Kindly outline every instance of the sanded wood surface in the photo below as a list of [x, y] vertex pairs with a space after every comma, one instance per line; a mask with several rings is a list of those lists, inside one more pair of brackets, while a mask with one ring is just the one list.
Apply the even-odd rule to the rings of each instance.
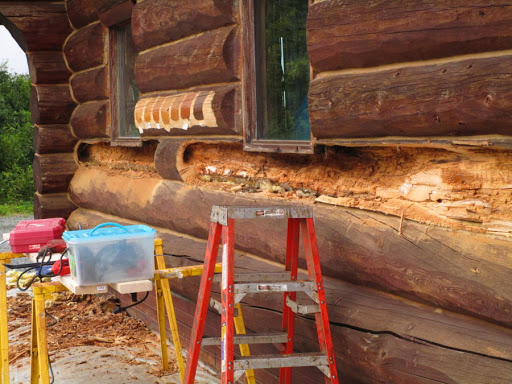
[[69, 66], [75, 72], [98, 66], [102, 64], [106, 64], [104, 56], [104, 51], [106, 47], [107, 32], [107, 28], [100, 23], [95, 23], [81, 29], [76, 32], [67, 40], [64, 48], [64, 52]]
[[77, 167], [75, 162], [73, 153], [60, 153], [56, 154], [35, 154], [33, 163], [34, 175], [34, 185], [37, 192], [41, 194], [51, 193], [66, 192]]
[[78, 207], [70, 200], [67, 193], [41, 194], [37, 192], [34, 195], [34, 218], [38, 219], [60, 217], [67, 219], [71, 213]]
[[74, 133], [79, 139], [102, 138], [108, 137], [107, 128], [110, 123], [110, 108], [108, 100], [103, 101], [97, 101], [80, 104], [75, 110], [71, 118], [71, 122], [70, 123]]
[[233, 23], [233, 2], [229, 0], [192, 0], [185, 2], [174, 0], [167, 1], [153, 0], [147, 0], [136, 4], [132, 16], [132, 24], [133, 36], [137, 49], [141, 51], [162, 44], [178, 40], [184, 37], [205, 31], [212, 30]]
[[70, 83], [75, 99], [80, 102], [108, 99], [110, 93], [109, 84], [109, 72], [107, 67], [100, 67], [79, 73], [72, 78]]
[[76, 137], [71, 132], [69, 125], [48, 125], [42, 126], [34, 125], [34, 151], [39, 154], [58, 153], [67, 153], [72, 152], [77, 141]]
[[512, 21], [512, 3], [502, 0], [476, 0], [469, 2], [462, 2], [450, 0], [429, 0], [367, 1], [351, 0], [345, 1], [327, 0], [310, 5], [307, 21], [308, 46], [310, 61], [315, 71], [324, 71], [345, 68], [371, 67], [386, 64], [413, 61], [418, 61], [467, 54], [512, 49], [512, 32], [509, 27]]
[[66, 0], [66, 6], [69, 19], [73, 26], [78, 29], [87, 25], [98, 19], [97, 14], [96, 0]]
[[311, 83], [309, 94], [309, 111], [313, 136], [320, 139], [333, 138], [396, 136], [463, 136], [493, 134], [512, 135], [510, 123], [512, 115], [512, 74], [510, 70], [511, 55], [502, 55], [479, 58], [458, 60], [420, 66], [406, 66], [399, 68], [376, 71], [345, 73], [318, 76]]
[[29, 52], [27, 56], [31, 81], [34, 84], [48, 84], [67, 83], [71, 73], [65, 63], [62, 52]]
[[168, 45], [157, 48], [141, 53], [137, 58], [135, 68], [136, 83], [141, 92], [147, 92], [182, 89], [195, 86], [234, 81], [238, 79], [238, 62], [237, 58], [238, 44], [237, 27], [228, 26]]
[[30, 100], [30, 105], [32, 120], [33, 123], [42, 125], [49, 124], [67, 124], [76, 105], [72, 99], [70, 89], [68, 84], [64, 84], [60, 85], [33, 85], [31, 89]]

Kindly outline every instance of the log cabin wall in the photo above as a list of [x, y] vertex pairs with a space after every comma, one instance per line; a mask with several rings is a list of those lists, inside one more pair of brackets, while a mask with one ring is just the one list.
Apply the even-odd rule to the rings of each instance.
[[[313, 74], [310, 90], [310, 115], [315, 143], [329, 146], [322, 152], [308, 156], [242, 152], [241, 89], [242, 70], [239, 2], [228, 0], [141, 0], [132, 7], [123, 0], [67, 0], [65, 9], [73, 30], [67, 32], [62, 48], [69, 77], [69, 92], [73, 101], [72, 132], [80, 141], [73, 154], [79, 163], [68, 191], [77, 207], [68, 220], [70, 228], [94, 226], [102, 222], [143, 223], [156, 227], [164, 242], [168, 266], [196, 264], [204, 257], [211, 205], [314, 205], [323, 272], [326, 277], [329, 311], [340, 375], [348, 383], [504, 383], [512, 378], [511, 214], [512, 185], [508, 98], [510, 71], [506, 66], [510, 40], [509, 5], [498, 1], [478, 1], [475, 7], [465, 8], [451, 2], [405, 1], [358, 2], [330, 0], [311, 2], [308, 18], [308, 46]], [[135, 81], [141, 95], [133, 114], [143, 142], [140, 147], [110, 147], [110, 101], [107, 27], [129, 11], [136, 50]], [[237, 226], [237, 264], [247, 270], [268, 271], [283, 269], [285, 229], [279, 222]], [[258, 333], [281, 330], [279, 298], [249, 297], [242, 302], [247, 328]], [[179, 327], [184, 347], [188, 344], [199, 280], [173, 281]], [[307, 352], [316, 346], [314, 321], [304, 316], [297, 325], [296, 349]], [[131, 310], [149, 324], [156, 325], [154, 298]], [[322, 383], [323, 375], [314, 369], [297, 369], [293, 383]], [[206, 347], [201, 358], [215, 367], [221, 358], [218, 348]], [[211, 312], [206, 327], [207, 335], [219, 334], [220, 318]], [[45, 137], [53, 144], [59, 135], [61, 113], [52, 113], [55, 126]], [[275, 371], [256, 372], [259, 383], [277, 382]], [[276, 347], [256, 347], [253, 352], [276, 352]], [[50, 182], [51, 188], [65, 188], [58, 182]], [[51, 149], [52, 159], [62, 155]]]

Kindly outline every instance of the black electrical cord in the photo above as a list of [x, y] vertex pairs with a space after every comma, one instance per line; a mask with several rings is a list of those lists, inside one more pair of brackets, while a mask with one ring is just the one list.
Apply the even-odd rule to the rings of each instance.
[[115, 314], [126, 311], [128, 309], [140, 304], [146, 300], [149, 295], [150, 292], [148, 290], [145, 295], [144, 298], [139, 301], [125, 307], [118, 306], [118, 307], [113, 310], [114, 315]]
[[[62, 271], [63, 265], [62, 261], [64, 256], [68, 250], [66, 249], [63, 251], [60, 257], [60, 263], [59, 270], [56, 274], [52, 273], [44, 274], [42, 272], [44, 266], [48, 264], [51, 260], [52, 256], [52, 250], [48, 249], [42, 254], [44, 255], [36, 257], [37, 263], [41, 259], [38, 267], [32, 267], [28, 268], [19, 275], [16, 282], [17, 288], [21, 291], [26, 291], [30, 288], [38, 277], [41, 281], [45, 277], [53, 277], [60, 274]], [[38, 269], [38, 271], [36, 274], [25, 287], [20, 287], [20, 281], [23, 275], [32, 271]], [[44, 260], [49, 256], [47, 261]]]

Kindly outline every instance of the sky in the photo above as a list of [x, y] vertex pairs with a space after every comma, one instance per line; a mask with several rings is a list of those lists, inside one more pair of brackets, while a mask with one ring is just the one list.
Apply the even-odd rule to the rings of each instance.
[[9, 71], [13, 73], [24, 74], [28, 74], [28, 67], [26, 55], [18, 45], [4, 26], [0, 26], [0, 63], [7, 59], [8, 61], [8, 67]]

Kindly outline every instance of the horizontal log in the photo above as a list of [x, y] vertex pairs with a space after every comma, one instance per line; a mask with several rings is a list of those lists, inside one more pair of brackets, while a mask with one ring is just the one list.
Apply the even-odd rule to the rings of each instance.
[[26, 50], [31, 52], [36, 51], [60, 51], [64, 42], [71, 31], [64, 2], [48, 2], [38, 1], [16, 2], [5, 1], [0, 3], [0, 13], [11, 21], [23, 35], [26, 42]]
[[240, 87], [233, 85], [223, 86], [168, 95], [152, 96], [140, 99], [137, 103], [135, 109], [135, 123], [138, 129], [142, 132], [142, 136], [174, 136], [190, 135], [241, 134], [242, 126], [240, 119], [241, 114], [238, 109], [240, 105]]
[[202, 34], [196, 37], [153, 49], [142, 53], [137, 57], [135, 67], [135, 74], [137, 86], [142, 93], [149, 92], [181, 89], [195, 86], [237, 81], [239, 72], [237, 54], [238, 39], [236, 27], [229, 26]]
[[336, 138], [396, 136], [461, 136], [495, 134], [511, 135], [510, 120], [512, 116], [512, 75], [508, 69], [512, 55], [458, 60], [422, 66], [405, 66], [400, 68], [360, 73], [344, 73], [319, 76], [312, 81], [309, 92], [309, 112], [313, 136], [319, 139]]
[[34, 128], [34, 151], [39, 154], [60, 153], [68, 153], [73, 152], [77, 140], [71, 131], [69, 125], [50, 125], [40, 126], [36, 125]]
[[34, 218], [37, 219], [61, 217], [67, 219], [70, 215], [77, 207], [71, 201], [67, 193], [44, 194], [40, 194], [36, 192], [34, 196]]
[[58, 154], [44, 154], [42, 155], [36, 154], [33, 161], [34, 183], [36, 191], [40, 194], [67, 192], [69, 184], [77, 167], [75, 162], [73, 153], [60, 153]]
[[101, 67], [91, 70], [82, 72], [74, 76], [71, 80], [71, 88], [74, 96], [77, 101], [82, 102], [96, 100], [101, 100], [108, 99], [110, 94], [109, 83], [109, 72], [107, 67]]
[[27, 56], [29, 68], [29, 72], [32, 84], [50, 84], [67, 83], [71, 73], [65, 63], [62, 52], [29, 52]]
[[131, 0], [121, 0], [117, 1], [113, 1], [101, 2], [98, 11], [98, 16], [103, 25], [109, 27], [114, 26], [123, 22], [130, 19], [131, 17], [134, 6], [134, 2]]
[[70, 89], [68, 84], [61, 85], [33, 85], [31, 89], [30, 100], [30, 105], [32, 120], [34, 124], [42, 125], [49, 124], [67, 124], [76, 105], [71, 96]]
[[64, 53], [70, 68], [75, 72], [106, 64], [104, 54], [106, 48], [107, 38], [107, 28], [98, 22], [90, 25], [75, 32], [66, 42], [64, 49]]
[[512, 49], [512, 31], [507, 27], [512, 21], [512, 5], [499, 0], [477, 0], [470, 3], [458, 3], [450, 0], [402, 1], [383, 1], [370, 6], [365, 2], [354, 0], [344, 1], [329, 0], [314, 3], [309, 9], [307, 21], [307, 41], [311, 65], [317, 72], [347, 68], [369, 67], [393, 63], [425, 60], [465, 54]]
[[138, 50], [142, 51], [155, 46], [173, 41], [202, 32], [215, 29], [233, 23], [233, 2], [229, 0], [191, 0], [186, 2], [172, 1], [147, 0], [137, 3], [132, 13], [132, 28], [134, 41]]
[[96, 0], [66, 0], [66, 7], [69, 19], [73, 26], [77, 29], [79, 29], [99, 19], [96, 12], [97, 11]]
[[[315, 208], [318, 238], [324, 274], [333, 277], [363, 285], [374, 287], [457, 312], [511, 326], [512, 287], [506, 283], [512, 267], [508, 257], [511, 241], [464, 231], [452, 231], [407, 221], [399, 237], [400, 219], [364, 211], [322, 206]], [[177, 182], [147, 178], [142, 184], [139, 179], [110, 175], [106, 172], [81, 167], [76, 173], [70, 187], [70, 197], [78, 206], [149, 223], [200, 238], [206, 238], [209, 224], [209, 214], [212, 205], [283, 205], [279, 200], [261, 198], [256, 195], [237, 195], [190, 187]], [[277, 220], [240, 227], [238, 249], [283, 263], [284, 247], [285, 228]], [[476, 262], [479, 271], [486, 270], [485, 274], [472, 272]]]
[[96, 11], [99, 14], [103, 13], [122, 4], [126, 2], [126, 0], [94, 0]]
[[97, 101], [81, 104], [76, 108], [71, 118], [71, 122], [70, 123], [74, 134], [80, 139], [103, 138], [109, 137], [107, 129], [110, 125], [110, 106], [108, 100], [106, 101]]

